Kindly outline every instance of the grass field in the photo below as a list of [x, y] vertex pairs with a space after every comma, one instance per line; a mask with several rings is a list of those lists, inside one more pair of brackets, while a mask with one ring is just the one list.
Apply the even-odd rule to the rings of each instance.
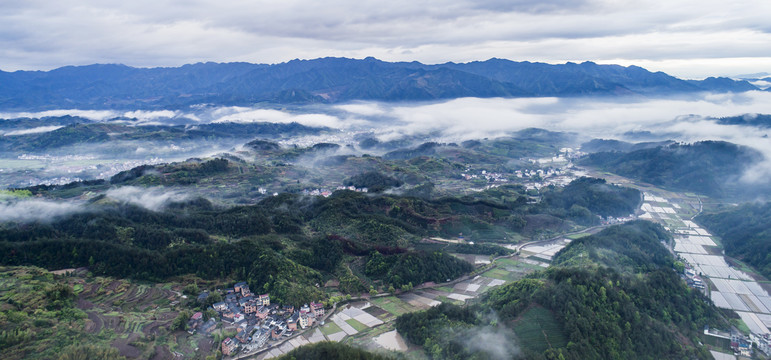
[[586, 233], [579, 233], [577, 234], [573, 234], [566, 237], [573, 240], [579, 239], [590, 235], [592, 234]]
[[509, 258], [503, 258], [495, 261], [495, 264], [498, 265], [507, 266], [511, 266], [515, 267], [519, 265], [521, 263], [517, 261]]
[[409, 304], [393, 296], [384, 297], [372, 299], [371, 302], [375, 305], [392, 314], [396, 316], [402, 315], [402, 314], [418, 310]]
[[354, 319], [349, 319], [344, 321], [347, 323], [356, 330], [360, 332], [369, 329], [367, 326], [358, 321]]
[[740, 319], [731, 319], [731, 323], [737, 327], [741, 332], [745, 334], [749, 334], [751, 332], [748, 326]]
[[503, 269], [499, 268], [494, 268], [480, 275], [486, 277], [503, 280], [510, 280], [511, 272], [509, 272]]
[[322, 333], [327, 336], [333, 334], [341, 332], [342, 330], [338, 325], [331, 321], [330, 321], [320, 328]]
[[448, 303], [456, 305], [463, 305], [465, 302], [459, 300], [451, 299], [445, 296], [439, 296], [435, 299], [444, 303]]
[[564, 347], [568, 344], [566, 338], [551, 312], [541, 307], [534, 307], [525, 312], [521, 316], [515, 323], [513, 329], [519, 339], [522, 346], [536, 353], [541, 353], [550, 348], [557, 348]]

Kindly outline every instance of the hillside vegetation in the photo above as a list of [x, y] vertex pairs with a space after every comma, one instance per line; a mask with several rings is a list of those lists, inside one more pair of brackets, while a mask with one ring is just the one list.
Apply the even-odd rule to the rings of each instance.
[[[588, 209], [574, 215], [576, 205], [591, 198], [612, 203], [622, 197], [628, 200], [614, 204], [616, 211], [632, 212], [640, 195], [637, 191], [605, 185], [601, 182], [581, 179], [563, 189], [553, 188], [546, 193], [549, 200], [536, 204], [528, 204], [519, 187], [502, 187], [479, 193], [472, 197], [425, 199], [393, 195], [372, 196], [351, 191], [339, 191], [329, 198], [319, 198], [288, 194], [268, 198], [256, 205], [220, 208], [201, 198], [170, 204], [166, 210], [154, 211], [128, 203], [119, 203], [103, 195], [91, 200], [88, 211], [76, 213], [52, 222], [22, 223], [6, 223], [0, 227], [0, 248], [6, 255], [2, 264], [43, 266], [53, 269], [88, 265], [94, 273], [159, 281], [172, 276], [192, 274], [205, 278], [246, 279], [252, 287], [267, 290], [280, 301], [305, 302], [324, 296], [314, 285], [331, 276], [341, 277], [341, 286], [345, 292], [366, 291], [367, 280], [354, 278], [343, 261], [345, 257], [367, 257], [367, 267], [363, 271], [369, 278], [398, 287], [430, 281], [441, 282], [471, 271], [472, 265], [441, 252], [427, 252], [409, 249], [424, 237], [442, 236], [452, 237], [462, 233], [484, 240], [487, 235], [502, 234], [495, 241], [505, 241], [506, 234], [557, 231], [572, 219], [582, 223], [597, 217]], [[226, 161], [202, 164], [205, 173], [226, 169]], [[558, 228], [550, 229], [544, 217], [556, 219]], [[592, 195], [602, 189], [603, 198]], [[122, 182], [131, 177], [121, 174]]]
[[[424, 346], [428, 355], [434, 359], [496, 359], [496, 335], [517, 346], [503, 349], [506, 358], [583, 359], [613, 359], [712, 358], [705, 350], [696, 347], [694, 339], [705, 324], [720, 324], [718, 312], [703, 296], [687, 287], [671, 267], [675, 259], [660, 243], [671, 239], [660, 225], [639, 221], [611, 227], [597, 234], [574, 241], [556, 255], [554, 262], [548, 269], [521, 280], [492, 289], [477, 303], [465, 308], [449, 305], [443, 305], [423, 312], [404, 315], [397, 320], [397, 328], [409, 341]], [[488, 346], [479, 348], [461, 334], [490, 333]]]
[[660, 186], [699, 193], [714, 197], [741, 195], [747, 196], [747, 186], [740, 183], [740, 178], [749, 167], [762, 159], [761, 155], [755, 150], [742, 146], [720, 141], [704, 141], [691, 144], [674, 144], [624, 153], [614, 152], [603, 152], [591, 154], [579, 162], [585, 165], [596, 166], [600, 169]]
[[767, 278], [771, 277], [771, 203], [748, 203], [738, 207], [716, 212], [700, 214], [695, 220], [706, 227], [709, 231], [721, 238], [721, 242], [727, 255], [738, 258], [753, 267]]
[[357, 348], [352, 347], [335, 342], [319, 342], [321, 343], [311, 344], [297, 348], [278, 358], [280, 360], [382, 360], [393, 359], [390, 357], [373, 353]]

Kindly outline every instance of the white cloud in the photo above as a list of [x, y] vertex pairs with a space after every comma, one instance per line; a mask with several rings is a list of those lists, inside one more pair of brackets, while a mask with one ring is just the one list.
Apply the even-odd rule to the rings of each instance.
[[313, 113], [303, 114], [294, 114], [282, 111], [269, 109], [255, 109], [239, 107], [228, 107], [215, 110], [212, 115], [215, 119], [211, 122], [218, 123], [230, 122], [237, 123], [270, 122], [273, 123], [290, 123], [295, 122], [303, 125], [315, 127], [326, 127], [339, 128], [351, 126], [352, 122], [343, 121], [339, 118], [331, 115]]
[[62, 216], [84, 211], [84, 208], [78, 204], [58, 202], [39, 199], [28, 199], [24, 200], [12, 200], [0, 201], [0, 222], [11, 221], [21, 222], [44, 221], [50, 221]]
[[160, 211], [170, 202], [176, 202], [185, 200], [188, 196], [178, 191], [171, 191], [160, 188], [142, 188], [131, 186], [122, 186], [124, 187], [114, 188], [107, 191], [106, 195], [111, 198], [122, 202], [137, 205], [153, 211]]
[[383, 141], [407, 135], [441, 134], [443, 141], [456, 141], [501, 136], [507, 133], [533, 127], [556, 131], [574, 132], [588, 137], [624, 139], [626, 133], [632, 131], [649, 131], [664, 139], [688, 142], [707, 140], [722, 140], [751, 147], [761, 152], [767, 160], [745, 175], [745, 181], [766, 181], [771, 175], [771, 139], [765, 137], [771, 130], [745, 126], [720, 125], [706, 118], [758, 113], [771, 113], [771, 93], [758, 91], [739, 94], [704, 94], [682, 99], [606, 98], [545, 98], [489, 99], [465, 98], [430, 104], [407, 105], [380, 103], [361, 103], [352, 111], [367, 112], [367, 107], [380, 109], [376, 116], [389, 121], [372, 122], [373, 126], [380, 126], [376, 133]]
[[3, 134], [4, 136], [25, 135], [30, 134], [34, 134], [48, 132], [56, 130], [61, 128], [64, 126], [43, 126], [27, 129], [10, 131]]
[[135, 118], [141, 121], [145, 121], [160, 118], [173, 118], [179, 116], [180, 112], [168, 110], [152, 111], [137, 110], [135, 111], [124, 112], [123, 116], [129, 118]]

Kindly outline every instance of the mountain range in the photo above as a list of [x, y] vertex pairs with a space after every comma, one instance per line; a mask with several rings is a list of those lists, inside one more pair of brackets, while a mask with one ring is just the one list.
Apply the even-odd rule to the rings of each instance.
[[661, 72], [651, 72], [638, 66], [600, 65], [593, 62], [557, 64], [518, 62], [496, 58], [485, 61], [429, 65], [416, 62], [386, 62], [369, 57], [364, 59], [328, 58], [296, 60], [274, 65], [243, 63], [201, 63], [167, 68], [138, 68], [116, 64], [99, 64], [83, 66], [68, 66], [48, 71], [30, 71], [0, 72], [0, 110], [40, 110], [60, 108], [101, 109], [128, 109], [183, 108], [193, 105], [208, 104], [223, 105], [336, 103], [357, 100], [399, 101], [412, 100], [416, 101], [474, 97], [608, 96], [621, 95], [661, 96], [681, 93], [710, 92], [740, 92], [760, 89], [748, 82], [724, 78], [709, 78], [702, 80], [683, 80]]

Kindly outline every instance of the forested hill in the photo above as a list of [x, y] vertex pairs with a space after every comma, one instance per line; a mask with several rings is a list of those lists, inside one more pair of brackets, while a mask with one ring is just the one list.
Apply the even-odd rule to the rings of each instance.
[[738, 116], [726, 117], [714, 119], [717, 123], [725, 125], [735, 125], [754, 126], [766, 129], [771, 127], [771, 114], [746, 114]]
[[704, 141], [691, 144], [674, 144], [624, 153], [615, 151], [594, 153], [579, 162], [584, 165], [594, 166], [600, 169], [660, 186], [699, 193], [714, 197], [741, 196], [749, 195], [747, 184], [742, 184], [739, 180], [749, 167], [762, 160], [762, 155], [750, 148], [722, 141]]
[[47, 132], [14, 135], [13, 133], [0, 136], [0, 152], [46, 152], [68, 146], [104, 144], [113, 141], [197, 141], [201, 142], [228, 139], [278, 138], [284, 136], [298, 136], [318, 133], [329, 129], [317, 127], [309, 127], [294, 122], [285, 124], [261, 122], [247, 123], [215, 123], [192, 126], [176, 125], [152, 125], [134, 126], [130, 124], [114, 122], [104, 123], [94, 123], [86, 119], [69, 117], [52, 117], [40, 119], [17, 119], [0, 121], [0, 130], [15, 125], [15, 130], [37, 126], [60, 126], [60, 128]]
[[714, 234], [720, 236], [722, 245], [729, 256], [735, 257], [749, 264], [767, 277], [771, 277], [771, 203], [753, 203], [722, 211], [702, 214], [697, 217], [696, 221], [704, 226]]
[[556, 266], [581, 266], [594, 265], [611, 268], [624, 273], [645, 273], [662, 269], [672, 269], [674, 260], [671, 254], [660, 242], [670, 242], [671, 236], [660, 225], [645, 221], [634, 221], [623, 225], [608, 228], [597, 234], [572, 241], [569, 245], [555, 255], [552, 264]]
[[293, 350], [278, 358], [278, 360], [386, 360], [396, 358], [388, 356], [369, 352], [364, 350], [335, 342], [329, 342], [327, 341], [300, 347]]
[[[661, 243], [671, 238], [660, 225], [640, 220], [609, 228], [597, 234], [573, 242], [555, 256], [554, 262], [547, 270], [491, 290], [476, 304], [463, 308], [446, 304], [422, 312], [403, 315], [397, 321], [397, 329], [411, 342], [425, 347], [427, 355], [434, 359], [492, 359], [490, 351], [505, 351], [505, 358], [560, 359], [711, 359], [710, 353], [697, 345], [699, 332], [705, 324], [725, 326], [716, 308], [701, 294], [688, 288], [673, 269], [674, 258]], [[467, 339], [477, 333], [486, 334], [490, 346], [477, 347]], [[493, 342], [502, 337], [512, 346], [499, 348], [500, 342]], [[533, 338], [533, 328], [542, 330], [543, 337]], [[442, 329], [453, 328], [452, 335]], [[530, 334], [526, 341], [520, 334]]]
[[348, 101], [353, 100], [382, 100], [386, 101], [447, 99], [465, 97], [493, 97], [661, 94], [701, 92], [705, 91], [738, 92], [758, 89], [745, 81], [736, 81], [725, 78], [709, 78], [702, 81], [685, 81], [660, 72], [653, 73], [637, 66], [600, 65], [590, 62], [553, 65], [541, 63], [520, 62], [498, 59], [460, 64], [452, 63], [429, 65], [418, 63], [392, 63], [373, 59], [322, 58], [311, 60], [297, 60], [273, 65], [242, 63], [201, 63], [172, 68], [135, 68], [123, 65], [105, 64], [82, 66], [69, 66], [48, 71], [30, 71], [0, 72], [0, 108], [24, 110], [53, 108], [162, 108], [184, 107], [194, 104], [242, 105], [260, 102], [281, 104]]
[[[367, 291], [363, 277], [399, 288], [431, 281], [438, 282], [470, 272], [473, 268], [470, 264], [441, 251], [424, 251], [412, 247], [426, 237], [454, 237], [461, 233], [479, 242], [509, 239], [538, 232], [553, 232], [571, 228], [575, 222], [593, 224], [606, 209], [598, 208], [596, 213], [578, 204], [601, 193], [605, 202], [618, 201], [612, 210], [633, 212], [640, 192], [619, 187], [596, 184], [590, 179], [580, 179], [565, 188], [543, 189], [549, 202], [529, 203], [522, 187], [504, 186], [476, 193], [472, 196], [426, 199], [389, 194], [372, 195], [347, 190], [337, 191], [327, 198], [285, 193], [267, 198], [255, 205], [221, 208], [200, 197], [168, 203], [166, 208], [151, 210], [103, 193], [72, 209], [72, 213], [47, 221], [0, 223], [0, 251], [5, 254], [0, 265], [34, 265], [52, 268], [88, 266], [93, 273], [147, 280], [161, 280], [178, 275], [193, 274], [203, 278], [245, 279], [251, 286], [269, 291], [276, 299], [308, 302], [323, 296], [314, 284], [333, 276], [340, 280], [340, 289], [348, 294]], [[215, 159], [202, 163], [186, 164], [185, 178], [231, 171], [227, 160]], [[140, 182], [153, 167], [143, 167], [114, 176], [112, 183]], [[355, 276], [346, 265], [354, 257], [365, 264]], [[506, 249], [491, 244], [485, 248], [468, 249], [479, 253], [492, 254]], [[56, 187], [34, 187], [21, 191], [36, 194], [56, 192]], [[88, 188], [96, 190], [107, 185], [100, 182]]]

